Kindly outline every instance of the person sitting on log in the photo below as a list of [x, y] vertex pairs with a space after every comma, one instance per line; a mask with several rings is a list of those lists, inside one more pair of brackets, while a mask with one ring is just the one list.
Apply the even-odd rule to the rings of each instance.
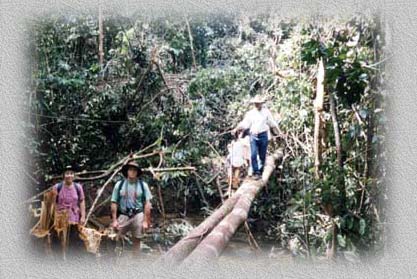
[[[268, 108], [264, 105], [265, 101], [259, 94], [250, 101], [255, 107], [246, 113], [244, 118], [232, 132], [233, 133], [240, 132], [238, 131], [249, 129], [250, 137], [251, 163], [255, 181], [261, 179], [265, 162], [268, 144], [268, 132], [271, 127], [276, 134], [278, 130], [278, 125]], [[258, 154], [261, 165], [258, 164]]]
[[152, 196], [147, 183], [141, 179], [142, 171], [138, 164], [134, 161], [129, 161], [121, 170], [125, 178], [122, 180], [116, 183], [112, 193], [111, 201], [112, 227], [118, 231], [118, 238], [122, 237], [129, 231], [131, 231], [133, 238], [133, 252], [137, 255], [140, 250], [140, 239], [144, 231], [150, 227], [150, 222], [151, 202]]
[[[70, 242], [76, 241], [72, 247], [79, 247], [83, 245], [78, 236], [78, 225], [84, 225], [86, 213], [85, 198], [82, 185], [74, 182], [74, 177], [75, 175], [73, 166], [66, 166], [63, 175], [63, 181], [54, 185], [52, 189], [56, 195], [55, 225], [55, 230], [59, 235], [60, 231], [64, 232], [63, 249], [67, 245], [66, 240], [66, 234], [68, 233]], [[66, 220], [61, 220], [63, 218]]]

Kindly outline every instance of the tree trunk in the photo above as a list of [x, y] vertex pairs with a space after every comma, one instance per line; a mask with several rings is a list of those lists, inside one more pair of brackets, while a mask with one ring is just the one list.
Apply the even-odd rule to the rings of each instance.
[[240, 193], [238, 200], [233, 208], [232, 212], [225, 217], [211, 232], [195, 249], [190, 255], [190, 256], [185, 259], [184, 264], [199, 263], [203, 261], [213, 259], [219, 257], [231, 238], [238, 228], [247, 218], [252, 202], [257, 194], [267, 183], [270, 176], [275, 168], [275, 162], [279, 159], [283, 157], [283, 150], [280, 149], [276, 152], [267, 158], [262, 179], [261, 181], [246, 180], [239, 189]]
[[330, 109], [333, 125], [334, 132], [335, 138], [336, 152], [337, 160], [339, 168], [343, 169], [342, 149], [341, 145], [340, 134], [339, 126], [337, 118], [337, 112], [336, 108], [335, 101], [332, 94], [330, 92], [329, 97]]
[[332, 237], [331, 244], [327, 246], [326, 253], [327, 259], [334, 260], [336, 256], [337, 248], [336, 250], [337, 244], [337, 226], [334, 222], [334, 220], [332, 220], [332, 228], [331, 226], [332, 233]]
[[[325, 89], [325, 72], [323, 60], [320, 58], [317, 77], [317, 87], [316, 98], [314, 102], [315, 123], [314, 132], [314, 145], [315, 167], [315, 179], [318, 180], [321, 178], [320, 169], [322, 158], [322, 143], [325, 139], [324, 130], [325, 129], [323, 116]], [[335, 103], [330, 93], [329, 95], [329, 99], [335, 137], [338, 166], [342, 169], [343, 168], [342, 153], [340, 139], [340, 134], [337, 120]], [[334, 224], [332, 228], [333, 235], [331, 244], [327, 246], [326, 253], [329, 259], [334, 259], [336, 252], [336, 235], [335, 233], [336, 229]], [[334, 212], [333, 206], [330, 202], [323, 205], [325, 213], [330, 217], [333, 222]], [[341, 183], [339, 178], [339, 184]]]
[[103, 70], [104, 58], [104, 46], [103, 48], [104, 40], [103, 22], [103, 18], [101, 4], [99, 7], [99, 54], [99, 64], [101, 68], [101, 72]]
[[194, 70], [196, 67], [196, 59], [195, 57], [193, 43], [193, 39], [190, 26], [187, 17], [185, 17], [185, 20], [189, 37], [191, 53], [192, 58], [193, 68]]
[[[337, 178], [338, 184], [341, 190], [340, 194], [345, 196], [345, 188], [344, 183], [345, 185], [343, 174], [343, 165], [342, 152], [339, 126], [337, 118], [337, 113], [335, 101], [331, 92], [329, 96], [330, 109], [333, 125], [335, 139], [336, 151], [337, 162], [340, 170]], [[328, 259], [333, 259], [336, 257], [337, 247], [336, 241], [337, 237], [337, 227], [333, 219], [333, 229], [331, 247], [330, 245], [326, 251]], [[332, 218], [334, 216], [329, 216]]]
[[325, 77], [323, 61], [322, 62], [322, 58], [319, 62], [319, 65], [317, 77], [317, 84], [316, 97], [314, 101], [314, 115], [315, 119], [314, 124], [314, 145], [315, 167], [315, 178], [318, 179], [320, 178], [320, 167], [322, 158], [321, 153], [322, 153], [321, 142], [323, 138], [324, 123], [322, 113], [323, 115], [324, 91], [324, 81]]

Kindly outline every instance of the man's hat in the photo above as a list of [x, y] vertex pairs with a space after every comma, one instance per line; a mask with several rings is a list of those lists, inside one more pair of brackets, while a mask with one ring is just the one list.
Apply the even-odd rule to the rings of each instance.
[[265, 99], [259, 95], [256, 95], [255, 97], [251, 99], [250, 103], [265, 103]]
[[133, 161], [130, 161], [126, 164], [123, 166], [121, 171], [124, 176], [127, 177], [127, 173], [129, 168], [132, 167], [136, 168], [138, 172], [138, 176], [142, 174], [143, 173], [140, 166], [139, 165], [136, 161], [132, 160]]

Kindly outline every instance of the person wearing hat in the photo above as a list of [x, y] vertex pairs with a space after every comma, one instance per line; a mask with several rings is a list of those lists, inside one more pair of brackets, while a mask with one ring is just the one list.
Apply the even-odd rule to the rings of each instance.
[[78, 224], [83, 225], [85, 221], [86, 211], [84, 193], [82, 185], [74, 182], [74, 177], [75, 175], [73, 166], [66, 166], [64, 170], [63, 177], [63, 181], [54, 185], [53, 188], [57, 195], [56, 206], [56, 210], [59, 211], [67, 210], [69, 213], [69, 217], [68, 222], [73, 225]]
[[[74, 167], [69, 165], [64, 168], [63, 176], [63, 180], [53, 186], [52, 191], [54, 191], [56, 195], [56, 212], [58, 213], [66, 211], [67, 213], [68, 219], [64, 220], [62, 224], [68, 225], [67, 232], [68, 240], [61, 239], [64, 251], [66, 251], [67, 246], [69, 243], [70, 252], [76, 252], [83, 247], [83, 242], [79, 236], [79, 225], [83, 226], [85, 222], [86, 211], [85, 198], [83, 188], [81, 184], [74, 182], [75, 172]], [[58, 214], [54, 217], [59, 219]]]
[[125, 178], [115, 184], [112, 194], [111, 201], [112, 227], [118, 231], [118, 236], [120, 237], [125, 235], [129, 231], [131, 231], [133, 238], [134, 253], [138, 254], [140, 247], [140, 238], [142, 237], [143, 231], [149, 228], [150, 224], [150, 217], [151, 205], [150, 201], [152, 196], [147, 183], [140, 179], [142, 171], [139, 165], [135, 161], [131, 161], [123, 166], [122, 173]]
[[[268, 144], [268, 132], [270, 128], [278, 130], [278, 125], [268, 108], [264, 106], [265, 101], [259, 94], [250, 101], [254, 104], [254, 108], [247, 112], [244, 118], [232, 132], [235, 133], [244, 130], [249, 130], [250, 138], [251, 160], [252, 168], [255, 180], [259, 180], [261, 177], [265, 163]], [[258, 163], [258, 154], [260, 159], [261, 167]]]

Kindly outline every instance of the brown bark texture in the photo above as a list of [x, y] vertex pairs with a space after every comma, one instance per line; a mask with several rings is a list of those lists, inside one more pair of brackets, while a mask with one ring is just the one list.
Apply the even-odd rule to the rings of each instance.
[[193, 250], [210, 231], [231, 211], [238, 200], [240, 194], [239, 189], [232, 197], [225, 201], [223, 205], [207, 218], [198, 226], [191, 231], [187, 236], [175, 244], [161, 259], [164, 263], [169, 265], [181, 263]]
[[229, 241], [238, 228], [247, 218], [251, 204], [259, 190], [265, 186], [275, 167], [275, 162], [279, 159], [283, 157], [283, 150], [280, 149], [271, 156], [268, 156], [266, 162], [262, 179], [258, 181], [248, 179], [244, 181], [235, 194], [230, 198], [217, 210], [202, 223], [197, 227], [186, 237], [180, 241], [165, 254], [162, 259], [165, 264], [176, 264], [181, 262], [185, 259], [184, 264], [195, 262], [199, 262], [204, 259], [213, 259], [219, 257]]

